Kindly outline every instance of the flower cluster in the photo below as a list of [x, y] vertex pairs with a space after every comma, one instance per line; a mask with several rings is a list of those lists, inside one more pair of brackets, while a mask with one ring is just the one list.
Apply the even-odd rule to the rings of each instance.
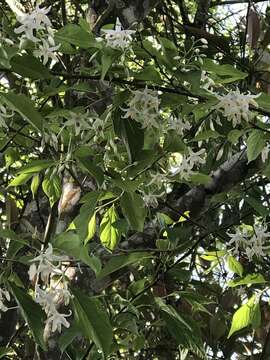
[[267, 230], [266, 226], [254, 225], [254, 230], [252, 235], [246, 230], [241, 231], [241, 230], [237, 228], [236, 233], [227, 233], [230, 238], [231, 238], [227, 245], [233, 247], [233, 254], [239, 255], [240, 249], [245, 252], [250, 262], [252, 260], [253, 256], [262, 257], [267, 255], [267, 251], [270, 249], [270, 245], [266, 245], [267, 239], [270, 239], [270, 233], [265, 230]]
[[[65, 256], [58, 256], [53, 254], [53, 249], [51, 244], [49, 244], [47, 249], [38, 256], [31, 260], [32, 263], [29, 270], [29, 276], [30, 280], [35, 282], [35, 301], [41, 305], [47, 316], [46, 327], [50, 327], [52, 332], [58, 330], [60, 333], [62, 325], [68, 328], [70, 325], [66, 319], [72, 313], [64, 314], [58, 312], [59, 304], [63, 303], [68, 306], [71, 295], [68, 289], [67, 283], [65, 279], [64, 273], [62, 270], [62, 262], [69, 259]], [[38, 284], [40, 278], [47, 288], [43, 290]], [[53, 264], [57, 262], [57, 265]]]
[[55, 52], [60, 48], [60, 44], [56, 46], [53, 36], [52, 24], [47, 15], [50, 11], [50, 7], [46, 8], [40, 8], [38, 4], [35, 9], [29, 14], [17, 15], [17, 20], [22, 24], [13, 31], [18, 34], [22, 34], [21, 39], [21, 43], [24, 39], [28, 39], [36, 44], [36, 50], [32, 53], [37, 57], [42, 57], [44, 66], [48, 62], [49, 58], [58, 61]]
[[236, 91], [230, 91], [228, 94], [221, 96], [217, 94], [215, 95], [219, 100], [218, 104], [214, 106], [214, 109], [218, 110], [223, 112], [224, 116], [230, 121], [232, 121], [233, 127], [241, 123], [242, 118], [247, 121], [249, 121], [251, 116], [251, 112], [249, 110], [249, 106], [251, 105], [255, 107], [259, 107], [257, 103], [254, 99], [261, 95], [259, 94], [255, 95], [247, 94], [241, 94], [238, 88]]
[[123, 50], [127, 48], [132, 40], [132, 39], [131, 35], [135, 33], [135, 31], [133, 30], [123, 30], [119, 18], [117, 18], [115, 28], [115, 30], [102, 30], [104, 33], [105, 39], [107, 46], [108, 46], [115, 49], [119, 49]]
[[205, 159], [201, 157], [205, 152], [205, 149], [202, 149], [196, 152], [193, 152], [193, 150], [189, 148], [188, 153], [187, 155], [183, 155], [181, 161], [178, 165], [171, 167], [171, 171], [173, 175], [179, 174], [182, 180], [189, 180], [190, 177], [193, 173], [193, 169], [195, 165], [197, 166], [201, 164], [204, 164], [206, 160]]
[[0, 311], [5, 312], [9, 309], [4, 305], [4, 302], [5, 300], [10, 301], [10, 296], [9, 292], [5, 289], [1, 288], [3, 289], [0, 288]]
[[132, 92], [132, 96], [128, 104], [128, 109], [122, 109], [126, 112], [123, 118], [130, 118], [142, 124], [142, 127], [149, 129], [153, 128], [160, 129], [159, 114], [159, 108], [160, 100], [158, 96], [157, 92], [149, 90], [147, 87], [143, 91], [137, 90]]
[[190, 130], [191, 128], [191, 124], [188, 122], [186, 122], [182, 119], [178, 118], [174, 116], [171, 116], [168, 120], [168, 125], [167, 130], [173, 130], [176, 134], [181, 135], [183, 135], [183, 132], [186, 130]]

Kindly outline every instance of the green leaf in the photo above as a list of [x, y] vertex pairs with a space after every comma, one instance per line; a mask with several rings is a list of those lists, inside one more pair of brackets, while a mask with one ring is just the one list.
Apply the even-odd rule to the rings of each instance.
[[113, 225], [113, 223], [117, 221], [118, 217], [116, 212], [114, 206], [111, 206], [106, 212], [103, 217], [100, 226], [100, 239], [102, 244], [108, 249], [112, 251], [117, 245], [121, 235], [118, 229], [116, 229]]
[[0, 44], [0, 66], [6, 69], [10, 69], [11, 66], [10, 65], [9, 57], [7, 52], [4, 47], [3, 44]]
[[50, 206], [52, 207], [56, 201], [60, 198], [62, 189], [61, 188], [61, 181], [59, 176], [57, 175], [51, 176], [48, 174], [47, 174], [44, 179], [42, 183], [42, 187], [44, 192], [47, 196], [49, 198]]
[[157, 83], [155, 84], [160, 84], [161, 82], [160, 74], [159, 73], [155, 67], [156, 66], [150, 65], [143, 67], [143, 70], [138, 73], [134, 72], [132, 72], [131, 76], [138, 80], [149, 81]]
[[26, 165], [17, 170], [16, 174], [17, 173], [26, 173], [24, 174], [31, 173], [36, 173], [55, 165], [55, 161], [47, 160], [33, 160]]
[[236, 274], [238, 274], [241, 278], [243, 274], [243, 269], [244, 271], [242, 264], [238, 261], [232, 256], [229, 255], [227, 258], [227, 261], [229, 269]]
[[96, 213], [94, 213], [90, 220], [88, 224], [88, 233], [86, 239], [83, 241], [86, 243], [90, 241], [94, 236], [96, 231]]
[[81, 333], [78, 324], [73, 323], [70, 327], [71, 328], [66, 329], [63, 334], [62, 333], [58, 341], [59, 347], [61, 351], [62, 354], [66, 349], [73, 341], [76, 337], [81, 336]]
[[39, 79], [48, 79], [52, 78], [52, 76], [47, 68], [35, 57], [31, 55], [27, 54], [22, 54], [24, 55], [17, 55], [12, 58], [10, 62], [12, 69], [13, 72], [15, 72], [25, 78], [29, 78], [34, 80]]
[[111, 258], [105, 266], [100, 272], [97, 277], [99, 280], [104, 277], [124, 267], [132, 264], [139, 263], [141, 260], [153, 257], [153, 255], [149, 253], [139, 252], [138, 253], [134, 252], [129, 254], [123, 255], [119, 255]]
[[100, 272], [101, 264], [100, 259], [93, 255], [90, 257], [87, 246], [83, 245], [78, 235], [70, 231], [63, 233], [59, 234], [55, 239], [53, 244], [55, 248], [62, 250], [70, 256], [74, 257], [76, 260], [80, 260], [89, 266], [96, 274]]
[[84, 169], [95, 179], [100, 186], [101, 186], [104, 180], [104, 174], [101, 168], [92, 161], [94, 160], [90, 157], [82, 156], [76, 156], [83, 168]]
[[266, 142], [263, 131], [255, 129], [251, 131], [247, 140], [247, 153], [248, 161], [250, 162], [254, 160], [260, 155], [262, 151], [265, 146]]
[[264, 217], [268, 216], [269, 212], [269, 210], [265, 207], [262, 204], [262, 203], [255, 199], [249, 196], [250, 197], [246, 197], [245, 200], [258, 214]]
[[95, 211], [96, 206], [98, 201], [101, 194], [100, 192], [92, 192], [87, 194], [86, 194], [84, 198], [82, 199], [84, 203], [81, 207], [79, 215], [74, 219], [74, 223], [76, 228], [76, 231], [82, 243], [88, 236], [88, 225]]
[[213, 262], [211, 261], [216, 261], [219, 259], [217, 258], [222, 258], [226, 253], [226, 251], [224, 250], [219, 250], [217, 251], [213, 251], [205, 252], [202, 256], [201, 254], [201, 258], [207, 261]]
[[121, 207], [123, 214], [127, 220], [131, 228], [131, 229], [142, 232], [144, 228], [144, 223], [146, 215], [146, 211], [143, 200], [140, 195], [136, 194], [138, 193], [125, 192], [122, 196], [120, 202]]
[[113, 334], [113, 330], [111, 325], [107, 314], [100, 301], [96, 298], [87, 296], [83, 293], [77, 289], [73, 289], [74, 299], [73, 298], [74, 309], [74, 313], [76, 321], [83, 333], [89, 340], [94, 342], [97, 348], [101, 350], [104, 358], [110, 353], [110, 349], [112, 344]]
[[9, 187], [18, 186], [25, 184], [33, 175], [34, 174], [26, 174], [22, 173], [17, 176], [9, 183]]
[[242, 285], [261, 284], [266, 283], [266, 281], [263, 276], [263, 275], [253, 273], [255, 274], [248, 274], [248, 275], [241, 279], [232, 280], [227, 283], [228, 287], [234, 287]]
[[39, 305], [35, 302], [32, 299], [25, 291], [17, 287], [14, 283], [10, 283], [10, 287], [16, 301], [22, 312], [22, 314], [32, 333], [35, 341], [39, 345], [40, 345], [42, 349], [46, 351], [46, 347], [43, 336], [44, 330], [44, 322], [46, 318], [45, 314]]
[[136, 160], [138, 160], [138, 156], [142, 149], [144, 144], [144, 132], [139, 123], [131, 119], [122, 119], [122, 113], [118, 110], [112, 113], [113, 118], [114, 130], [116, 134], [124, 143], [128, 153], [130, 164]]
[[102, 68], [101, 75], [101, 80], [104, 80], [105, 77], [113, 62], [113, 57], [111, 53], [106, 52], [102, 55], [101, 60], [101, 70]]
[[156, 298], [155, 300], [161, 312], [161, 316], [165, 323], [168, 330], [171, 335], [175, 340], [177, 344], [181, 345], [182, 347], [190, 349], [194, 353], [195, 353], [201, 358], [205, 359], [206, 357], [201, 337], [200, 330], [195, 321], [190, 317], [184, 316], [184, 314], [180, 314], [173, 306], [165, 304], [162, 299]]
[[229, 338], [236, 332], [250, 325], [255, 325], [253, 326], [257, 327], [260, 321], [260, 318], [258, 314], [259, 307], [258, 306], [255, 295], [253, 295], [246, 304], [243, 305], [234, 313], [230, 330], [228, 335], [228, 339]]
[[81, 27], [77, 25], [73, 24], [67, 24], [55, 34], [55, 38], [59, 43], [64, 42], [66, 42], [79, 47], [86, 49], [92, 47], [94, 43], [94, 38], [93, 34], [90, 33], [85, 30]]
[[179, 152], [181, 153], [185, 151], [186, 147], [186, 146], [179, 135], [176, 134], [175, 131], [169, 131], [165, 138], [164, 145], [164, 147], [163, 145], [165, 151], [174, 152]]
[[249, 75], [235, 68], [233, 65], [227, 64], [222, 65], [218, 63], [216, 63], [212, 60], [207, 58], [203, 60], [203, 64], [201, 68], [206, 71], [212, 73], [221, 77], [221, 79], [220, 80], [216, 80], [216, 82], [224, 83], [228, 83], [232, 82], [246, 78]]
[[40, 113], [35, 109], [34, 104], [29, 98], [22, 94], [17, 94], [10, 92], [8, 93], [0, 93], [0, 98], [2, 97], [7, 104], [9, 106], [14, 110], [18, 112], [26, 121], [36, 129], [42, 132], [44, 120]]
[[33, 198], [34, 199], [38, 189], [40, 181], [39, 176], [39, 174], [37, 174], [33, 176], [31, 183], [31, 190]]

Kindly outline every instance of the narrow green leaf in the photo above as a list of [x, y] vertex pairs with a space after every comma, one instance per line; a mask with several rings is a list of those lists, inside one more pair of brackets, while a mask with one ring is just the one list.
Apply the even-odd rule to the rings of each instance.
[[227, 258], [228, 266], [231, 271], [237, 274], [241, 277], [242, 277], [243, 273], [243, 269], [244, 271], [242, 264], [238, 261], [232, 256], [229, 255]]
[[241, 279], [232, 280], [227, 283], [228, 287], [234, 287], [242, 285], [261, 284], [266, 283], [266, 281], [263, 276], [264, 275], [258, 274], [248, 274], [248, 275]]
[[42, 132], [44, 120], [40, 113], [35, 108], [34, 104], [29, 98], [22, 94], [17, 94], [10, 92], [8, 93], [0, 93], [0, 97], [4, 99], [8, 106], [9, 106], [14, 110], [18, 112], [26, 121], [36, 129]]
[[59, 347], [62, 353], [66, 350], [66, 349], [73, 341], [76, 337], [81, 336], [81, 333], [78, 324], [73, 323], [69, 328], [65, 330], [63, 334], [62, 333], [58, 341]]
[[100, 226], [100, 239], [102, 244], [108, 249], [112, 251], [117, 245], [121, 235], [120, 234], [119, 230], [112, 226], [117, 221], [118, 217], [116, 212], [114, 206], [111, 206], [106, 212], [103, 217]]
[[84, 242], [85, 242], [85, 244], [91, 240], [94, 236], [96, 231], [96, 214], [94, 213], [90, 220], [88, 224], [88, 233], [86, 238]]
[[127, 220], [131, 228], [131, 229], [142, 232], [144, 227], [144, 223], [146, 215], [146, 211], [143, 200], [140, 195], [136, 194], [138, 193], [125, 192], [122, 196], [120, 202], [121, 208], [123, 212], [123, 214]]
[[245, 201], [260, 215], [264, 217], [268, 216], [269, 212], [269, 210], [264, 206], [263, 206], [261, 202], [249, 196], [245, 198]]
[[102, 56], [101, 59], [101, 64], [102, 68], [101, 75], [101, 80], [104, 80], [105, 77], [112, 64], [113, 60], [113, 58], [111, 54], [105, 52]]
[[16, 173], [26, 173], [24, 174], [31, 173], [36, 173], [41, 171], [42, 170], [49, 168], [54, 165], [55, 165], [55, 161], [49, 160], [33, 160], [24, 166], [19, 169], [18, 169]]
[[38, 189], [40, 181], [39, 176], [39, 174], [37, 174], [33, 176], [31, 183], [31, 190], [33, 198], [34, 199]]
[[33, 174], [22, 173], [17, 176], [9, 183], [9, 187], [18, 186], [25, 184], [33, 175]]
[[111, 258], [105, 266], [100, 272], [96, 278], [100, 279], [124, 267], [132, 264], [139, 263], [141, 260], [153, 257], [153, 255], [149, 253], [139, 252], [138, 253], [134, 252], [129, 254], [116, 256]]
[[73, 289], [74, 298], [73, 300], [74, 308], [74, 312], [75, 318], [81, 329], [83, 333], [89, 340], [94, 342], [97, 348], [101, 350], [104, 358], [110, 353], [110, 349], [112, 344], [113, 334], [113, 330], [111, 325], [107, 314], [100, 301], [96, 298], [87, 296], [83, 293], [77, 289]]
[[46, 346], [43, 338], [44, 328], [44, 322], [46, 318], [45, 314], [39, 305], [35, 302], [32, 299], [25, 291], [17, 287], [14, 283], [10, 283], [10, 287], [16, 301], [22, 312], [23, 316], [31, 331], [33, 335], [35, 342], [40, 345], [43, 350], [46, 350]]

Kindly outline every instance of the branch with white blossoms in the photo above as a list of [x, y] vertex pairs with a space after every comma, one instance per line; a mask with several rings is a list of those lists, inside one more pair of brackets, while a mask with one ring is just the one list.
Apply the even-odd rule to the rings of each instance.
[[[65, 318], [72, 314], [60, 314], [57, 309], [61, 303], [68, 305], [71, 297], [68, 287], [64, 272], [62, 269], [62, 263], [67, 261], [69, 257], [54, 255], [53, 252], [53, 248], [51, 244], [48, 244], [48, 248], [40, 253], [40, 255], [31, 260], [32, 263], [29, 270], [29, 276], [30, 280], [35, 282], [35, 301], [41, 305], [47, 316], [47, 319], [45, 324], [46, 328], [50, 328], [52, 332], [58, 331], [61, 332], [61, 327], [62, 325], [68, 328], [70, 324]], [[44, 283], [45, 289], [43, 290], [38, 283], [40, 278]], [[57, 276], [57, 281], [52, 279]]]
[[153, 128], [160, 129], [161, 127], [159, 112], [160, 99], [158, 97], [158, 92], [150, 90], [146, 87], [145, 87], [144, 91], [137, 90], [132, 92], [131, 98], [128, 103], [128, 108], [122, 110], [126, 112], [123, 118], [130, 118], [142, 124], [142, 128], [152, 129]]
[[251, 262], [254, 256], [259, 257], [259, 258], [267, 255], [270, 248], [270, 243], [268, 246], [267, 242], [270, 237], [270, 232], [266, 232], [267, 228], [268, 227], [260, 225], [254, 225], [254, 228], [252, 236], [246, 229], [241, 230], [238, 228], [235, 233], [231, 233], [227, 232], [227, 235], [231, 238], [227, 245], [232, 247], [232, 253], [238, 256], [242, 250]]
[[232, 122], [233, 127], [235, 127], [242, 122], [242, 118], [248, 122], [253, 116], [249, 108], [250, 104], [251, 105], [257, 108], [258, 106], [257, 102], [254, 99], [260, 96], [260, 94], [255, 95], [247, 94], [241, 94], [238, 88], [236, 91], [230, 91], [227, 95], [222, 95], [215, 94], [215, 95], [219, 101], [218, 104], [213, 107], [213, 109], [217, 110], [222, 112], [227, 119]]
[[53, 31], [51, 22], [47, 15], [50, 11], [51, 7], [45, 8], [40, 8], [38, 4], [33, 11], [29, 13], [25, 13], [17, 16], [17, 20], [22, 24], [13, 31], [17, 34], [22, 34], [20, 38], [21, 43], [26, 39], [30, 40], [35, 44], [36, 48], [33, 52], [34, 56], [43, 58], [43, 64], [46, 65], [50, 57], [54, 62], [58, 60], [55, 53], [61, 45], [60, 44], [56, 45], [53, 36]]
[[119, 18], [117, 18], [115, 28], [114, 30], [101, 30], [104, 34], [105, 39], [106, 43], [107, 46], [112, 48], [117, 49], [125, 50], [129, 45], [132, 40], [132, 35], [136, 32], [133, 30], [123, 30]]

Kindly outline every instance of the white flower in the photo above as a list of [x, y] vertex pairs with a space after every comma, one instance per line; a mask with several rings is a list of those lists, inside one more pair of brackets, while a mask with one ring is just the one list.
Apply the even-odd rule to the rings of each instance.
[[147, 86], [143, 91], [135, 90], [137, 91], [132, 91], [132, 97], [128, 104], [128, 109], [123, 109], [126, 113], [122, 118], [130, 118], [136, 121], [141, 123], [143, 128], [149, 128], [147, 129], [155, 128], [160, 129], [161, 125], [159, 121], [159, 108], [160, 100], [158, 96], [157, 92], [148, 90]]
[[189, 148], [189, 152], [187, 155], [183, 155], [182, 158], [181, 162], [177, 165], [172, 167], [170, 172], [174, 175], [179, 174], [181, 178], [185, 180], [189, 180], [190, 176], [192, 175], [194, 166], [196, 165], [204, 164], [206, 160], [200, 156], [205, 153], [205, 149], [202, 149], [196, 152], [193, 152], [193, 150]]
[[48, 315], [55, 312], [56, 310], [56, 305], [54, 299], [55, 299], [55, 295], [54, 292], [50, 292], [42, 290], [37, 284], [35, 291], [35, 301], [39, 304], [40, 304], [43, 309], [46, 313]]
[[56, 311], [50, 315], [47, 319], [46, 322], [46, 326], [51, 325], [51, 331], [54, 332], [55, 332], [57, 329], [60, 334], [62, 325], [66, 327], [67, 328], [69, 328], [70, 324], [66, 319], [67, 316], [68, 318], [71, 314], [71, 312], [68, 314], [62, 314]]
[[74, 128], [75, 132], [75, 136], [78, 136], [82, 131], [91, 129], [91, 119], [89, 119], [89, 117], [88, 113], [84, 114], [77, 113], [73, 112], [70, 112], [69, 120], [65, 122], [64, 127], [69, 126], [75, 127]]
[[190, 123], [186, 122], [182, 119], [171, 116], [168, 120], [168, 130], [174, 130], [177, 134], [182, 135], [185, 130], [190, 130], [191, 128], [191, 127]]
[[38, 279], [39, 275], [44, 282], [48, 282], [49, 276], [52, 274], [57, 274], [61, 275], [62, 274], [61, 270], [58, 269], [59, 265], [59, 263], [56, 267], [53, 263], [54, 262], [58, 262], [67, 261], [69, 257], [63, 256], [59, 256], [53, 255], [53, 249], [51, 244], [49, 244], [47, 249], [45, 249], [47, 250], [40, 253], [42, 254], [29, 261], [34, 263], [38, 263], [38, 265], [34, 264], [31, 264], [31, 265], [28, 272], [30, 281]]
[[4, 305], [4, 302], [5, 300], [10, 301], [10, 295], [8, 291], [4, 289], [1, 289], [0, 287], [0, 311], [5, 312], [9, 309]]
[[263, 163], [264, 162], [268, 159], [268, 156], [270, 148], [270, 144], [267, 144], [263, 149], [261, 153], [261, 157]]
[[162, 197], [165, 193], [166, 192], [163, 192], [160, 194], [147, 193], [143, 192], [143, 200], [146, 206], [150, 206], [154, 208], [156, 208], [158, 205], [158, 199]]
[[261, 95], [259, 94], [255, 95], [247, 94], [241, 94], [238, 88], [236, 91], [230, 91], [228, 94], [221, 96], [217, 94], [215, 96], [220, 100], [218, 104], [214, 106], [214, 109], [218, 110], [223, 112], [224, 116], [230, 121], [232, 121], [233, 127], [241, 123], [242, 118], [248, 121], [251, 117], [251, 113], [248, 106], [253, 105], [254, 107], [258, 107], [258, 105], [254, 99]]
[[39, 57], [43, 57], [43, 65], [46, 65], [50, 57], [53, 60], [57, 61], [58, 60], [54, 52], [58, 50], [61, 45], [53, 46], [48, 42], [50, 41], [43, 38], [41, 40], [42, 42], [43, 43], [38, 45], [38, 49], [33, 51], [34, 56]]
[[37, 37], [34, 35], [34, 31], [45, 30], [50, 27], [51, 27], [51, 23], [47, 15], [50, 11], [50, 7], [46, 8], [40, 8], [38, 4], [34, 11], [33, 11], [29, 14], [25, 14], [21, 16], [18, 16], [17, 19], [22, 25], [15, 29], [14, 32], [18, 34], [24, 33], [24, 36], [28, 39], [34, 42], [35, 42], [39, 41]]
[[267, 228], [260, 225], [254, 225], [254, 232], [252, 236], [245, 230], [243, 231], [237, 229], [235, 234], [226, 233], [232, 238], [227, 244], [229, 246], [233, 246], [233, 253], [239, 256], [239, 249], [245, 252], [249, 260], [252, 261], [253, 256], [262, 257], [267, 255], [266, 251], [270, 250], [270, 245], [265, 245], [266, 241], [270, 238], [270, 233], [266, 232]]
[[116, 23], [115, 30], [102, 30], [105, 34], [105, 39], [108, 46], [112, 48], [119, 48], [123, 50], [124, 49], [128, 47], [130, 42], [132, 41], [132, 39], [131, 35], [135, 33], [135, 31], [133, 30], [122, 30], [122, 27], [119, 19], [117, 17]]
[[211, 88], [215, 86], [215, 83], [213, 79], [207, 75], [207, 72], [203, 70], [201, 74], [201, 79], [202, 85], [201, 87], [206, 90], [210, 90]]

